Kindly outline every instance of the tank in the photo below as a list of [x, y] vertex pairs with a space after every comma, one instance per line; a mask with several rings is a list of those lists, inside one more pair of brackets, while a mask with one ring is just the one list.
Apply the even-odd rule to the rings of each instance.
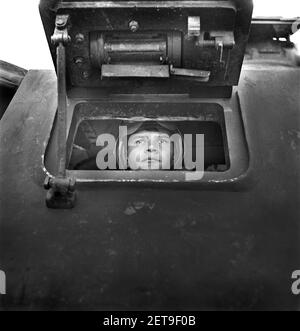
[[[56, 71], [28, 70], [0, 122], [0, 239], [0, 266], [6, 276], [6, 295], [0, 295], [2, 309], [32, 309], [63, 310], [67, 309], [124, 310], [299, 310], [299, 297], [295, 291], [295, 270], [300, 269], [299, 224], [300, 101], [299, 96], [300, 72], [293, 45], [290, 40], [295, 21], [272, 19], [252, 19], [252, 1], [72, 1], [41, 1], [40, 11]], [[136, 134], [176, 134], [184, 140], [177, 155], [185, 157], [187, 148], [185, 137], [199, 135], [199, 141], [190, 140], [190, 153], [193, 160], [200, 154], [201, 168], [191, 168], [185, 160], [167, 169], [135, 169], [126, 158], [122, 167], [122, 146], [120, 127], [126, 127], [125, 143]], [[114, 167], [100, 168], [98, 160], [110, 138], [115, 142]]]

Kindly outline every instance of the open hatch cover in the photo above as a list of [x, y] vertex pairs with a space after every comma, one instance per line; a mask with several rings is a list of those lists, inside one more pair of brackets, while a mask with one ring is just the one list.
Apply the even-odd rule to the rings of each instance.
[[115, 84], [117, 80], [132, 82], [132, 79], [164, 80], [166, 84], [172, 84], [179, 80], [184, 80], [207, 86], [232, 86], [238, 84], [239, 77], [249, 33], [253, 6], [251, 0], [217, 1], [207, 0], [185, 1], [81, 1], [48, 0], [41, 3], [40, 9], [44, 25], [54, 61], [56, 64], [56, 46], [50, 41], [56, 27], [65, 25], [64, 33], [68, 36], [69, 40], [66, 50], [67, 85], [78, 87], [99, 87]]

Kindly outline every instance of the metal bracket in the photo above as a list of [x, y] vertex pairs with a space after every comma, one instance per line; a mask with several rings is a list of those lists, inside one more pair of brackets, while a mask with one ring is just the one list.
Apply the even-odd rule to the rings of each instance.
[[189, 16], [188, 19], [188, 38], [200, 37], [201, 29], [201, 20], [199, 16]]
[[235, 40], [233, 31], [210, 31], [212, 32], [208, 33], [209, 38], [205, 39], [205, 35], [202, 31], [199, 36], [196, 40], [196, 46], [205, 48], [206, 47], [211, 47], [215, 48], [219, 51], [220, 57], [219, 56], [219, 61], [221, 64], [224, 63], [223, 57], [224, 51], [224, 49], [229, 49], [229, 50], [233, 48], [235, 44]]
[[57, 83], [58, 101], [57, 118], [58, 132], [57, 139], [58, 161], [58, 176], [54, 178], [46, 177], [44, 185], [45, 189], [48, 190], [46, 198], [46, 204], [48, 208], [61, 209], [69, 209], [74, 207], [76, 195], [75, 188], [76, 182], [74, 178], [68, 178], [66, 175], [66, 161], [67, 155], [66, 151], [67, 131], [67, 103], [66, 80], [66, 51], [65, 47], [71, 40], [68, 31], [69, 15], [57, 15], [55, 25], [55, 30], [53, 35], [51, 38], [52, 43], [57, 46]]
[[193, 69], [177, 68], [173, 67], [173, 65], [115, 65], [109, 65], [103, 64], [101, 72], [102, 72], [102, 77], [110, 78], [113, 77], [145, 77], [168, 78], [171, 76], [181, 76], [192, 77], [196, 78], [200, 81], [204, 82], [208, 82], [210, 78], [211, 72], [209, 71], [197, 70]]
[[132, 65], [128, 64], [124, 64], [116, 65], [118, 64], [111, 65], [107, 64], [103, 64], [101, 68], [101, 73], [102, 77], [109, 77], [107, 78], [116, 77], [144, 77], [169, 78], [170, 74], [168, 65], [142, 65], [134, 64]]
[[55, 45], [59, 45], [57, 44], [62, 43], [64, 45], [68, 44], [71, 40], [71, 38], [68, 33], [68, 28], [67, 30], [69, 19], [69, 15], [57, 15], [56, 18], [55, 25], [55, 29], [54, 33], [51, 37], [51, 42]]
[[199, 81], [204, 82], [208, 82], [210, 78], [211, 72], [209, 71], [200, 70], [194, 69], [176, 68], [171, 65], [170, 68], [170, 74], [176, 76], [184, 76], [197, 78]]
[[234, 31], [215, 31], [205, 32], [201, 30], [201, 20], [199, 16], [188, 16], [188, 39], [195, 39], [195, 46], [204, 48], [208, 47], [215, 48], [219, 51], [220, 56], [219, 57], [219, 61], [222, 65], [224, 62], [223, 57], [224, 49], [232, 49], [235, 44]]
[[47, 176], [45, 180], [44, 185], [45, 189], [48, 190], [46, 197], [46, 204], [48, 208], [57, 209], [70, 209], [75, 206], [76, 196], [75, 185], [76, 187], [76, 180], [73, 178], [61, 178], [57, 177], [55, 178], [51, 178]]

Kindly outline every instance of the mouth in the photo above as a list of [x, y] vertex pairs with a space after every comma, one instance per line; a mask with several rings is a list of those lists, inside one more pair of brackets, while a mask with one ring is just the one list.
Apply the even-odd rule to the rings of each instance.
[[157, 162], [161, 163], [162, 162], [158, 159], [154, 158], [146, 158], [141, 161], [142, 162], [149, 162], [147, 163]]

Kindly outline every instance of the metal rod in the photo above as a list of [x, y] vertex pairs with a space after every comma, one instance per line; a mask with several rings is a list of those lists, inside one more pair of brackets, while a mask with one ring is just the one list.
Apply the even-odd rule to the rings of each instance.
[[105, 51], [112, 52], [161, 52], [165, 52], [167, 47], [166, 43], [167, 42], [163, 40], [155, 41], [150, 41], [150, 40], [146, 42], [142, 40], [136, 41], [130, 41], [126, 40], [122, 41], [109, 41], [104, 44]]
[[58, 166], [59, 177], [66, 177], [66, 128], [67, 124], [66, 113], [67, 106], [66, 89], [66, 54], [65, 47], [61, 41], [57, 47], [57, 66], [58, 84], [57, 82], [58, 102], [57, 121], [58, 129], [58, 138], [57, 142], [58, 152], [59, 168]]
[[62, 2], [58, 4], [58, 9], [85, 9], [108, 8], [227, 8], [232, 9], [236, 11], [236, 7], [232, 1], [201, 1], [193, 0], [191, 1], [92, 1], [85, 1], [81, 2], [77, 1], [73, 2]]

